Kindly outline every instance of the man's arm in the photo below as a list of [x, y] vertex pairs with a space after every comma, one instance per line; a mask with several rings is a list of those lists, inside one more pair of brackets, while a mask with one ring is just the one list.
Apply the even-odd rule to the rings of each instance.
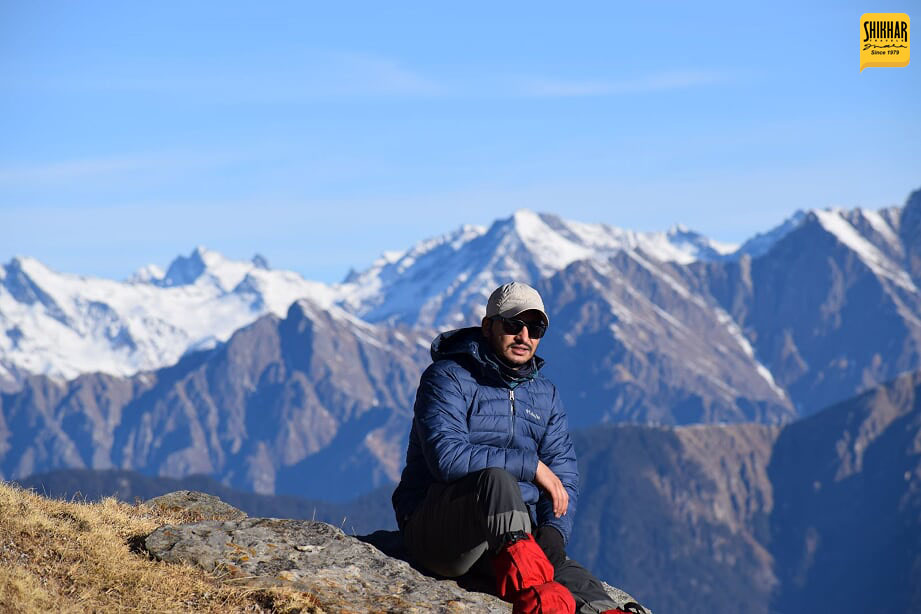
[[467, 419], [467, 401], [462, 392], [461, 386], [451, 369], [450, 362], [445, 361], [431, 364], [422, 375], [414, 407], [414, 424], [429, 471], [439, 480], [446, 483], [454, 481], [476, 471], [491, 467], [503, 468], [521, 481], [533, 481], [537, 465], [537, 455], [534, 451], [477, 444], [470, 443]]
[[569, 431], [567, 418], [558, 393], [554, 387], [550, 417], [547, 430], [540, 443], [538, 452], [539, 458], [559, 481], [568, 496], [565, 514], [557, 517], [555, 512], [560, 505], [546, 490], [542, 493], [537, 505], [537, 526], [549, 525], [559, 530], [565, 541], [568, 542], [572, 527], [572, 521], [578, 501], [579, 475], [576, 457]]

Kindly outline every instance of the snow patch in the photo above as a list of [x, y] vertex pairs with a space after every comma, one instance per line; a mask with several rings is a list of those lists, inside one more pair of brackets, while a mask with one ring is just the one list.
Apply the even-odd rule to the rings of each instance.
[[873, 244], [868, 241], [844, 218], [839, 210], [817, 210], [812, 212], [824, 229], [857, 254], [860, 259], [876, 274], [892, 281], [897, 285], [911, 292], [919, 292], [907, 272], [880, 252]]
[[787, 398], [786, 392], [781, 387], [777, 385], [770, 370], [762, 363], [757, 359], [753, 348], [747, 338], [743, 335], [741, 330], [737, 324], [727, 312], [721, 308], [717, 308], [715, 312], [719, 323], [724, 326], [730, 335], [738, 344], [745, 355], [755, 362], [756, 371], [759, 375], [780, 398]]
[[799, 209], [790, 217], [785, 220], [779, 225], [765, 233], [759, 233], [744, 243], [733, 255], [735, 257], [746, 254], [752, 257], [758, 257], [765, 254], [778, 242], [801, 225], [806, 218], [806, 213]]
[[149, 283], [163, 280], [166, 273], [162, 268], [154, 264], [150, 264], [137, 270], [133, 275], [126, 280], [129, 283]]
[[861, 214], [874, 229], [878, 233], [883, 237], [886, 242], [893, 246], [900, 246], [900, 240], [896, 232], [884, 218], [879, 211], [871, 210], [858, 210]]

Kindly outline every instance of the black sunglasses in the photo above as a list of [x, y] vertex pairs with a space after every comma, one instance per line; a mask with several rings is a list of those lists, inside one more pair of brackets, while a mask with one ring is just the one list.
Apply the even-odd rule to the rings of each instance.
[[547, 325], [542, 322], [526, 322], [522, 320], [497, 316], [495, 319], [501, 322], [505, 334], [512, 335], [516, 335], [520, 333], [526, 325], [529, 332], [529, 337], [535, 339], [539, 339], [543, 337], [547, 330]]

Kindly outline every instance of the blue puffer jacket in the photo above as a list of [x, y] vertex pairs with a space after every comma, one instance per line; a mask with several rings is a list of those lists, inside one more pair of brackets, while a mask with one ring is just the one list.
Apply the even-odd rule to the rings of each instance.
[[[398, 521], [410, 515], [423, 500], [430, 485], [435, 482], [449, 483], [476, 471], [491, 467], [503, 468], [517, 477], [523, 498], [538, 526], [551, 525], [558, 529], [568, 543], [578, 497], [578, 467], [562, 404], [555, 386], [538, 372], [544, 361], [536, 357], [536, 370], [530, 379], [510, 383], [502, 376], [495, 362], [484, 356], [487, 342], [477, 326], [443, 333], [433, 341], [431, 352], [434, 362], [423, 373], [417, 394], [404, 471], [393, 496], [393, 504]], [[568, 514], [556, 519], [552, 511], [552, 500], [533, 483], [538, 459], [544, 462], [559, 478], [569, 494]]]

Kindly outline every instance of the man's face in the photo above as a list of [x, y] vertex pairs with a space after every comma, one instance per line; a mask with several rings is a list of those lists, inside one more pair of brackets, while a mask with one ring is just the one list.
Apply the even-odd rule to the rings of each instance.
[[539, 311], [530, 310], [520, 314], [514, 318], [524, 322], [529, 325], [524, 327], [516, 334], [507, 334], [504, 329], [503, 324], [499, 318], [484, 318], [482, 324], [483, 335], [489, 340], [494, 350], [506, 363], [518, 366], [526, 364], [534, 355], [540, 340], [531, 338], [530, 333], [531, 326], [538, 323], [543, 323], [543, 318]]

